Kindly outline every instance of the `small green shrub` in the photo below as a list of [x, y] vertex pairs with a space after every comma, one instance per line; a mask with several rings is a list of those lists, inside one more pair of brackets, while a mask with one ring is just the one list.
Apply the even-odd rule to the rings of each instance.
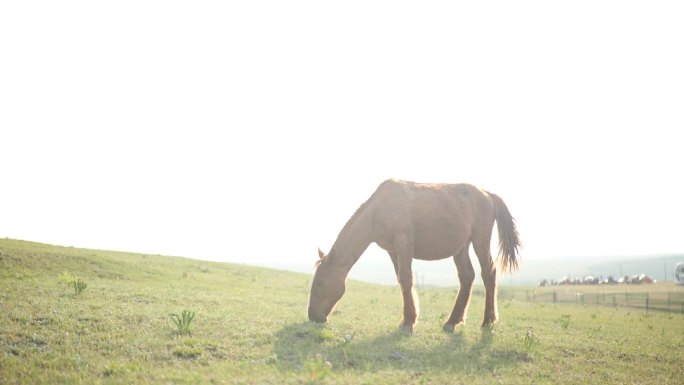
[[190, 325], [193, 320], [195, 316], [195, 311], [183, 310], [180, 316], [175, 313], [170, 314], [170, 317], [173, 323], [176, 325], [179, 335], [189, 334]]

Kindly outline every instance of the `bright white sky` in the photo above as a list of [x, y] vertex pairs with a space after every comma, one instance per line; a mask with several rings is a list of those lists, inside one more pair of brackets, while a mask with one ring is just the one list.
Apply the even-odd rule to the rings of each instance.
[[[177, 255], [247, 263], [314, 262], [318, 245], [327, 252], [344, 223], [382, 180], [392, 177], [427, 182], [468, 182], [501, 195], [516, 218], [524, 245], [522, 258], [650, 254], [683, 252], [684, 166], [684, 4], [680, 1], [489, 1], [485, 2], [321, 1], [110, 1], [13, 1], [0, 4], [0, 236], [65, 245]], [[375, 246], [367, 254], [382, 254]]]

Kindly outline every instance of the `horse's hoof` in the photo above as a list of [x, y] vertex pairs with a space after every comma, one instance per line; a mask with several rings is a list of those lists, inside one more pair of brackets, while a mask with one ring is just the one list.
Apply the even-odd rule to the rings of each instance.
[[489, 329], [491, 330], [496, 322], [496, 320], [494, 319], [487, 319], [489, 320], [484, 320], [481, 326], [482, 329]]
[[401, 325], [399, 328], [399, 332], [407, 334], [412, 334], [413, 332], [413, 325]]
[[462, 320], [451, 324], [448, 322], [443, 325], [443, 331], [449, 333], [453, 333], [457, 327], [464, 325], [465, 321]]

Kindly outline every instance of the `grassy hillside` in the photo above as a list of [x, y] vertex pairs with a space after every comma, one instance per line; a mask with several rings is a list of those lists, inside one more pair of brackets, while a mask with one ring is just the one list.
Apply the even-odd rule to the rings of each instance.
[[[441, 323], [453, 305], [453, 289], [420, 290], [422, 313], [414, 335], [396, 334], [401, 312], [399, 288], [371, 285], [353, 281], [328, 325], [320, 326], [306, 323], [305, 310], [311, 275], [170, 257], [66, 248], [12, 240], [0, 240], [0, 384], [116, 384], [121, 383], [202, 384], [253, 384], [310, 383], [375, 384], [606, 383], [681, 384], [684, 377], [684, 319], [683, 315], [583, 306], [500, 301], [500, 322], [491, 330], [480, 331], [482, 298], [475, 297], [470, 309], [469, 323], [452, 335], [441, 332]], [[196, 313], [188, 335], [179, 335], [168, 314], [188, 309]], [[80, 295], [64, 283], [69, 277], [80, 279], [88, 285]]]

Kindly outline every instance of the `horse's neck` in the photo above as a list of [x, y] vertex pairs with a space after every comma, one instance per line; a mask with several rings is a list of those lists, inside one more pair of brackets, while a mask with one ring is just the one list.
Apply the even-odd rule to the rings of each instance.
[[372, 208], [365, 206], [358, 211], [348, 222], [340, 233], [331, 250], [338, 265], [345, 268], [347, 272], [350, 270], [373, 240]]

